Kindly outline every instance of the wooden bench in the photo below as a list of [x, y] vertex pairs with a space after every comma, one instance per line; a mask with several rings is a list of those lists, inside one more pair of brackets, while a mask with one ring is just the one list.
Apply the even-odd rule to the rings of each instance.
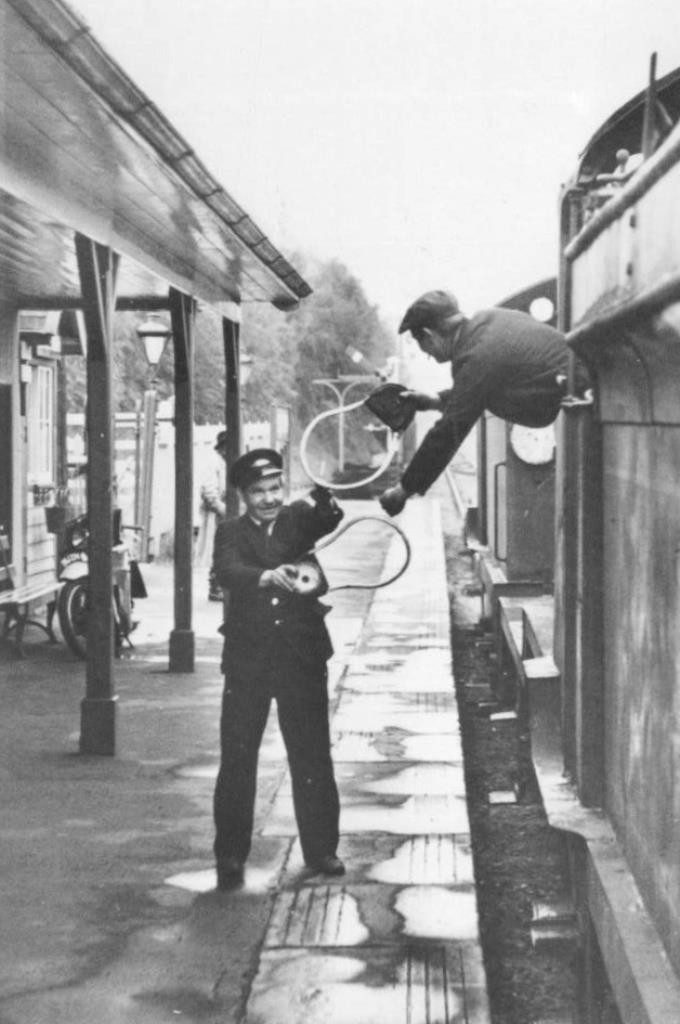
[[[43, 630], [51, 642], [56, 643], [57, 638], [53, 631], [52, 625], [56, 607], [56, 600], [61, 584], [57, 579], [53, 578], [10, 589], [0, 590], [0, 612], [4, 612], [4, 623], [2, 631], [2, 640], [6, 642], [10, 640], [10, 632], [14, 632], [14, 645], [19, 656], [24, 658], [23, 636], [26, 625], [33, 625]], [[30, 606], [33, 602], [50, 595], [51, 599], [47, 603], [47, 610], [45, 623], [29, 617]]]

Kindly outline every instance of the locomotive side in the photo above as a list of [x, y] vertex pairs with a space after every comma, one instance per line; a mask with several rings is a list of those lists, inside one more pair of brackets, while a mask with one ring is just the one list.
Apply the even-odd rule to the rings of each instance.
[[571, 861], [576, 918], [580, 921], [583, 980], [578, 1012], [581, 1021], [667, 1024], [680, 1019], [680, 327], [680, 69], [655, 83], [615, 113], [591, 140], [561, 198], [561, 250], [557, 292], [558, 324], [591, 377], [592, 391], [577, 397], [569, 386], [557, 425], [554, 515], [554, 580], [537, 592], [536, 581], [511, 580], [488, 546], [478, 556], [487, 610], [517, 669], [517, 699], [531, 726], [532, 758], [549, 822], [563, 830]]

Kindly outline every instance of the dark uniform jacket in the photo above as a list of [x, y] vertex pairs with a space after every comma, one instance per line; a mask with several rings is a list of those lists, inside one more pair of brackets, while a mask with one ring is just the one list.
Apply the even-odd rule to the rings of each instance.
[[568, 373], [569, 352], [565, 338], [560, 332], [522, 312], [494, 307], [464, 321], [455, 342], [451, 361], [453, 388], [445, 393], [443, 414], [427, 434], [402, 477], [402, 485], [407, 492], [424, 494], [445, 468], [469, 432], [485, 410], [507, 421], [530, 427], [545, 427], [557, 418], [563, 393], [557, 378]]
[[225, 637], [223, 671], [231, 665], [250, 669], [257, 674], [271, 658], [308, 664], [323, 662], [332, 655], [332, 646], [324, 620], [329, 608], [313, 596], [293, 594], [274, 587], [259, 588], [258, 583], [263, 571], [296, 561], [308, 553], [318, 539], [334, 530], [345, 514], [332, 499], [314, 505], [302, 500], [283, 506], [269, 534], [267, 527], [259, 525], [246, 515], [219, 523], [215, 537], [214, 566], [218, 582], [228, 593], [228, 610], [223, 629]]

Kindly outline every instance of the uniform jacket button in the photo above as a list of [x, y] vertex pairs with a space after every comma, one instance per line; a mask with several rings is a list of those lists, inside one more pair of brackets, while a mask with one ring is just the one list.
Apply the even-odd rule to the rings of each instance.
[[279, 603], [279, 598], [277, 597], [273, 597], [271, 600], [272, 607], [273, 606], [277, 606]]

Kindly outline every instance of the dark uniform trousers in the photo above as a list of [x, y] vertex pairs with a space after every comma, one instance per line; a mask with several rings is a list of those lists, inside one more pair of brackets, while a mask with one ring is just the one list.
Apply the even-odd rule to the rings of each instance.
[[273, 644], [270, 654], [257, 678], [243, 665], [227, 668], [222, 704], [221, 731], [222, 759], [214, 796], [214, 809], [216, 829], [215, 857], [233, 856], [245, 861], [250, 850], [256, 792], [258, 754], [272, 699], [276, 700], [279, 725], [286, 749], [291, 777], [295, 812], [304, 860], [311, 863], [336, 851], [339, 835], [339, 802], [331, 758], [328, 718], [327, 670], [325, 661], [315, 665], [296, 662], [287, 649], [277, 650]]
[[278, 718], [290, 769], [295, 814], [304, 860], [310, 864], [336, 852], [339, 836], [339, 801], [331, 757], [328, 716], [327, 661], [332, 649], [323, 618], [328, 609], [315, 598], [291, 596], [277, 589], [257, 587], [261, 571], [301, 557], [317, 538], [333, 530], [343, 513], [335, 507], [311, 508], [299, 501], [282, 509], [270, 536], [245, 516], [219, 525], [215, 543], [215, 561], [219, 582], [230, 590], [230, 603], [225, 625], [223, 667], [225, 678], [221, 717], [221, 762], [214, 795], [215, 849], [216, 858], [233, 857], [245, 862], [251, 847], [259, 749], [273, 698], [276, 702]]

